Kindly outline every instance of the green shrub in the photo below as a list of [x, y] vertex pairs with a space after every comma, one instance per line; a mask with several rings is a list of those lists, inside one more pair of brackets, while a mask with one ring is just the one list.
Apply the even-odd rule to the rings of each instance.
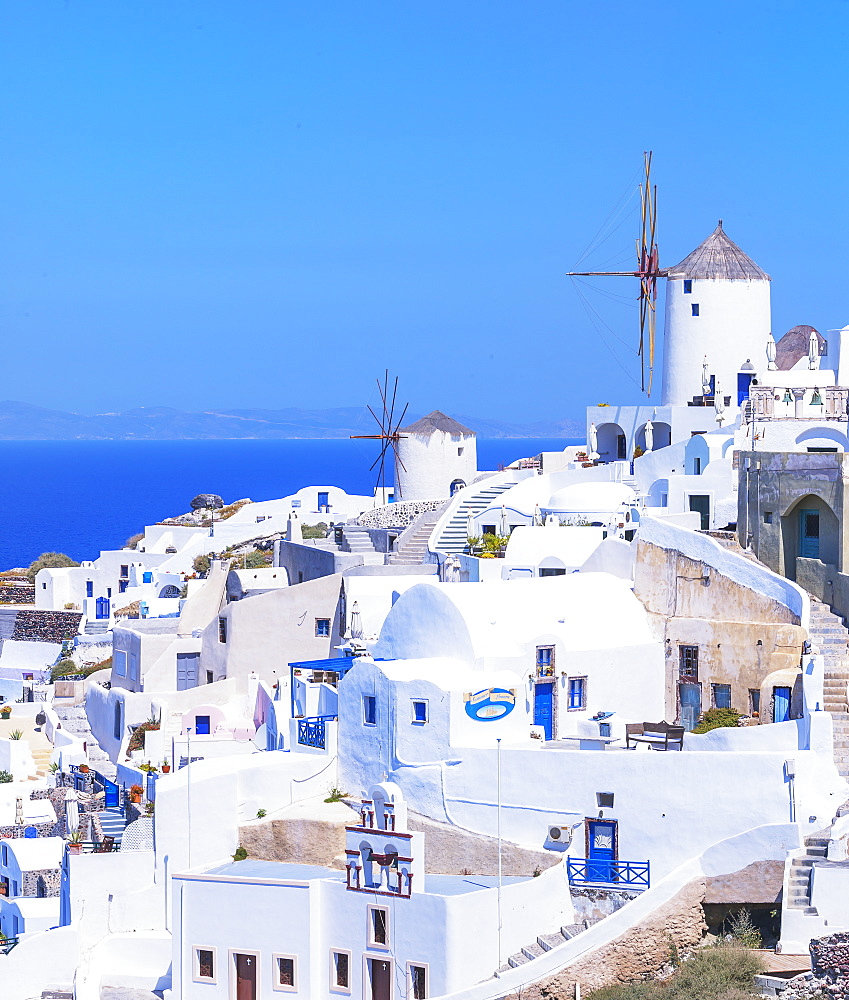
[[9, 772], [4, 770], [0, 770], [0, 783], [10, 783], [14, 781], [13, 775]]
[[201, 554], [193, 559], [193, 569], [196, 574], [203, 575], [208, 574], [211, 564], [210, 556], [206, 554]]
[[239, 846], [232, 857], [234, 861], [246, 860], [248, 856], [247, 850], [243, 847]]
[[699, 723], [692, 731], [697, 734], [702, 734], [717, 728], [734, 727], [738, 725], [741, 714], [734, 709], [724, 708], [711, 708], [702, 714]]
[[130, 738], [127, 748], [127, 755], [129, 755], [137, 750], [143, 749], [144, 745], [144, 734], [148, 731], [154, 731], [159, 730], [160, 726], [159, 720], [150, 719], [139, 725], [133, 732]]
[[11, 731], [9, 735], [9, 739], [15, 741], [21, 741], [23, 737], [23, 733], [20, 729], [16, 729]]
[[80, 564], [63, 553], [49, 552], [41, 554], [37, 559], [32, 562], [26, 571], [26, 575], [30, 582], [34, 582], [36, 575], [41, 569], [48, 568], [77, 567]]
[[60, 659], [51, 669], [50, 681], [54, 682], [58, 679], [69, 676], [76, 675], [82, 672], [82, 668], [73, 660], [69, 658]]
[[273, 558], [273, 552], [267, 553], [255, 550], [243, 556], [242, 561], [243, 568], [247, 569], [262, 568], [271, 565]]
[[256, 818], [260, 819], [264, 818], [267, 814], [267, 810], [261, 808], [257, 810]]
[[322, 521], [315, 525], [309, 525], [303, 524], [301, 528], [302, 539], [322, 539], [327, 536], [328, 526]]
[[675, 970], [671, 978], [665, 981], [643, 980], [607, 987], [589, 994], [586, 1000], [745, 1000], [757, 994], [753, 978], [764, 970], [763, 961], [759, 955], [735, 941], [721, 943], [696, 950], [692, 958], [682, 962]]
[[342, 801], [349, 794], [334, 786], [329, 791], [328, 797], [323, 800], [327, 803], [334, 803]]
[[749, 910], [744, 908], [732, 915], [729, 921], [731, 937], [743, 947], [756, 949], [762, 946], [762, 935], [754, 923]]

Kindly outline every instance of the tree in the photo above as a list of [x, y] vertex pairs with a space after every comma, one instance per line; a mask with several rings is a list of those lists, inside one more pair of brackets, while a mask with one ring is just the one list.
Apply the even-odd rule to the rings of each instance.
[[37, 574], [41, 569], [48, 568], [77, 567], [79, 563], [63, 553], [51, 552], [47, 552], [41, 554], [38, 558], [31, 563], [26, 572], [28, 579], [34, 583]]

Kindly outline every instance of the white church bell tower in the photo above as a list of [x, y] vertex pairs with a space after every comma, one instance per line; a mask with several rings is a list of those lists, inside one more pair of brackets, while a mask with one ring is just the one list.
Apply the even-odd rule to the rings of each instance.
[[736, 406], [741, 393], [746, 396], [754, 371], [765, 366], [765, 349], [771, 329], [770, 296], [770, 277], [724, 233], [721, 219], [714, 232], [678, 265], [667, 269], [662, 405], [683, 406], [707, 392], [703, 384], [704, 375], [719, 387], [722, 397], [731, 396], [731, 406]]

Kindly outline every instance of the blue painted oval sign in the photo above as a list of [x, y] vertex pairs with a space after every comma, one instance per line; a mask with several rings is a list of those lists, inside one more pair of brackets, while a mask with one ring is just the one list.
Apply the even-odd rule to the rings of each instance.
[[476, 721], [494, 721], [502, 718], [509, 714], [515, 707], [516, 696], [514, 691], [510, 690], [493, 688], [483, 690], [474, 694], [465, 696], [465, 710], [468, 716]]

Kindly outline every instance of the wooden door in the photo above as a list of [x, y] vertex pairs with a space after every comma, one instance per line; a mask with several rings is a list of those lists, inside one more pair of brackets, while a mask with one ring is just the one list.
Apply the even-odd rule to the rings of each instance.
[[698, 723], [701, 713], [701, 685], [697, 683], [679, 683], [679, 712], [680, 722], [686, 731], [692, 731]]
[[617, 859], [617, 834], [616, 823], [612, 821], [594, 820], [589, 819], [587, 823], [587, 877], [590, 881], [607, 883], [615, 881], [615, 867], [614, 863]]
[[369, 959], [371, 986], [371, 1000], [391, 1000], [391, 991], [390, 962], [376, 959]]
[[543, 727], [546, 740], [553, 740], [554, 702], [554, 686], [553, 682], [535, 683], [534, 692], [534, 724]]
[[819, 559], [820, 523], [819, 511], [806, 509], [799, 512], [800, 535], [799, 555], [804, 558]]
[[238, 954], [234, 955], [236, 974], [236, 993], [235, 1000], [256, 1000], [257, 994], [257, 959], [255, 955]]

